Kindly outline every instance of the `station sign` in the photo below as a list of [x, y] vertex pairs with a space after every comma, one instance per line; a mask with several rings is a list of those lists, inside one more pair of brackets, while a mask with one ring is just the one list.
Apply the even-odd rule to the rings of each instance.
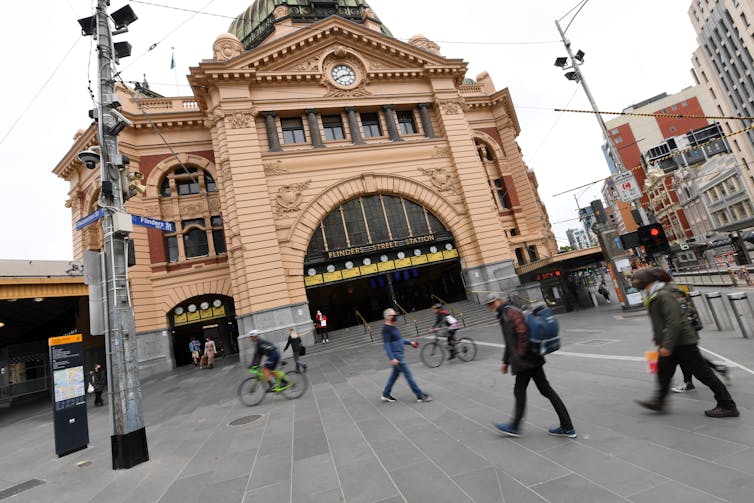
[[73, 334], [48, 339], [53, 386], [53, 417], [56, 454], [60, 457], [87, 447], [89, 441], [86, 396], [86, 381], [84, 371], [83, 339], [82, 334]]

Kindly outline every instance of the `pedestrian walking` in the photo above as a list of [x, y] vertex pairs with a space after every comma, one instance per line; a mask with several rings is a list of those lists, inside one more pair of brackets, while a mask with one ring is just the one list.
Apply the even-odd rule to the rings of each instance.
[[716, 402], [716, 407], [705, 411], [705, 415], [716, 418], [729, 417], [738, 417], [740, 413], [726, 387], [717, 377], [703, 359], [698, 348], [698, 335], [676, 297], [675, 288], [664, 281], [658, 280], [660, 273], [647, 268], [635, 270], [632, 276], [632, 285], [639, 290], [644, 290], [646, 294], [644, 302], [648, 309], [653, 331], [653, 342], [658, 348], [658, 375], [657, 389], [653, 398], [636, 402], [641, 406], [654, 411], [661, 412], [665, 410], [667, 396], [670, 390], [670, 384], [677, 365], [688, 368], [691, 374], [713, 391]]
[[530, 351], [528, 329], [522, 311], [509, 302], [494, 294], [489, 294], [486, 300], [487, 307], [494, 311], [501, 326], [505, 347], [502, 361], [501, 372], [506, 375], [510, 369], [515, 378], [514, 390], [515, 404], [513, 417], [509, 423], [494, 423], [497, 429], [509, 436], [517, 437], [521, 436], [521, 422], [525, 413], [528, 385], [532, 379], [541, 395], [548, 399], [553, 406], [560, 422], [559, 426], [548, 430], [550, 435], [575, 438], [577, 435], [566, 407], [559, 396], [548, 382], [543, 367], [545, 363], [544, 357]]
[[90, 381], [94, 389], [95, 400], [94, 403], [95, 406], [103, 406], [104, 404], [102, 397], [106, 381], [106, 377], [104, 371], [99, 363], [96, 363], [94, 369], [94, 370], [90, 372]]
[[608, 304], [612, 303], [611, 302], [609, 292], [608, 290], [604, 279], [603, 278], [598, 288], [598, 293], [602, 295], [605, 299]]
[[329, 342], [328, 331], [327, 316], [319, 310], [317, 310], [315, 317], [316, 330], [320, 337], [320, 341], [323, 343]]
[[392, 371], [382, 393], [381, 398], [382, 401], [391, 403], [397, 401], [391, 394], [392, 388], [400, 373], [402, 372], [411, 389], [417, 397], [417, 402], [429, 402], [433, 399], [430, 395], [423, 392], [416, 383], [409, 366], [404, 357], [404, 345], [411, 345], [414, 349], [419, 346], [418, 342], [414, 341], [413, 342], [403, 338], [395, 324], [397, 314], [392, 308], [388, 308], [383, 313], [384, 323], [382, 333], [384, 345], [388, 358], [392, 365]]
[[192, 337], [192, 339], [189, 344], [189, 349], [193, 362], [194, 366], [199, 366], [200, 356], [201, 344], [196, 337]]
[[302, 343], [299, 334], [295, 331], [294, 327], [289, 327], [289, 336], [283, 351], [286, 351], [290, 346], [291, 348], [296, 368], [296, 372], [301, 372], [302, 368], [305, 373], [308, 367], [305, 363], [299, 362], [299, 358], [305, 353], [305, 348]]
[[214, 367], [214, 360], [217, 353], [217, 349], [215, 343], [209, 335], [205, 339], [205, 343], [204, 354], [207, 358], [207, 362], [208, 368], [213, 369]]

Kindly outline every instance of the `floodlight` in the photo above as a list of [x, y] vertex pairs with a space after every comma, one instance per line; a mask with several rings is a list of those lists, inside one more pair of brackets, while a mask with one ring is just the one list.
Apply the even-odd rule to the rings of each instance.
[[115, 42], [114, 47], [115, 55], [117, 59], [121, 59], [130, 56], [132, 47], [130, 43], [126, 42]]
[[565, 74], [565, 77], [569, 80], [575, 81], [576, 82], [580, 82], [581, 78], [579, 74], [575, 71], [570, 71]]
[[556, 58], [554, 65], [561, 68], [565, 67], [567, 63], [568, 58], [566, 57], [560, 57]]
[[585, 55], [585, 54], [582, 50], [578, 50], [574, 58], [580, 62], [583, 63], [584, 60], [583, 59]]
[[82, 36], [91, 36], [96, 30], [96, 20], [94, 15], [89, 17], [83, 18], [78, 20], [82, 30]]
[[127, 5], [112, 13], [111, 16], [114, 22], [116, 29], [118, 29], [129, 26], [132, 23], [138, 19], [131, 7]]

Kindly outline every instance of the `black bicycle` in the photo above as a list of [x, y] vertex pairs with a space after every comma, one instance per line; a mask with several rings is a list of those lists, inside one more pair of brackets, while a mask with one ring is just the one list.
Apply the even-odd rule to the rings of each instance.
[[[455, 344], [451, 347], [447, 342], [447, 335], [439, 334], [436, 329], [429, 330], [434, 333], [434, 337], [432, 341], [423, 344], [420, 354], [421, 361], [428, 367], [433, 368], [439, 367], [444, 361], [446, 357], [446, 351], [455, 350], [456, 357], [463, 362], [467, 362], [472, 360], [476, 357], [477, 350], [475, 342], [470, 337], [465, 337], [457, 338]], [[442, 333], [446, 333], [445, 329]]]

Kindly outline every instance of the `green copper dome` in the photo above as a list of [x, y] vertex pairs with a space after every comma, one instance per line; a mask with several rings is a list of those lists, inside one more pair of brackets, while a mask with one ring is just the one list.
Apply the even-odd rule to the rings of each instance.
[[[296, 23], [312, 23], [331, 16], [336, 15], [357, 23], [362, 23], [367, 16], [374, 21], [381, 23], [365, 0], [339, 0], [335, 1], [299, 0], [257, 0], [231, 23], [228, 31], [239, 39], [247, 50], [254, 48], [263, 42], [274, 30], [274, 25], [277, 21], [289, 18]], [[386, 27], [382, 25], [382, 32], [389, 36], [393, 36]], [[278, 11], [277, 18], [273, 11], [280, 6], [285, 7]]]

